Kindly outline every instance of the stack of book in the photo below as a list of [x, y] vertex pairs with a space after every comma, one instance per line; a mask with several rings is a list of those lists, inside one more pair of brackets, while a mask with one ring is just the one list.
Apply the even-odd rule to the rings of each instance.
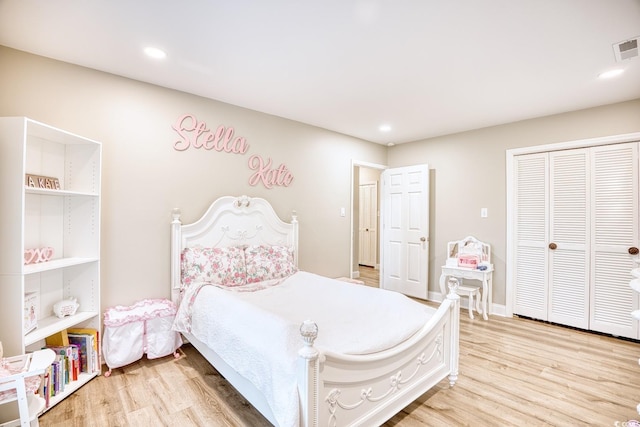
[[70, 382], [77, 381], [81, 374], [95, 375], [101, 373], [101, 365], [99, 332], [95, 329], [85, 328], [70, 328], [46, 339], [46, 348], [52, 349], [56, 354], [56, 359], [45, 372], [40, 388], [40, 394], [45, 399], [47, 408], [49, 404], [49, 398], [64, 392], [65, 388]]

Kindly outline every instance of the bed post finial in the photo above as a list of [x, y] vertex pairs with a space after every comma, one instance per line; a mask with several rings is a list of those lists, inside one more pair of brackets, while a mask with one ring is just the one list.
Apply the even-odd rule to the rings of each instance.
[[181, 214], [181, 212], [179, 208], [174, 208], [172, 211], [172, 216], [173, 222], [179, 221]]
[[317, 337], [318, 331], [318, 327], [316, 323], [310, 320], [305, 320], [300, 327], [300, 333], [305, 343], [305, 346], [299, 350], [299, 355], [304, 358], [310, 360], [314, 359], [318, 356], [318, 352], [313, 346], [314, 342]]
[[457, 294], [457, 290], [459, 286], [459, 281], [457, 278], [453, 277], [449, 277], [447, 285], [449, 290], [449, 294]]

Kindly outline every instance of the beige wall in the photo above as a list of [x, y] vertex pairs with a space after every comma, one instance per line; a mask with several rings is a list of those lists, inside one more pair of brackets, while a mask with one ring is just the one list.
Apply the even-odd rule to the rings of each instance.
[[[429, 279], [429, 290], [437, 292], [440, 269], [446, 259], [446, 245], [448, 241], [463, 239], [467, 234], [492, 244], [492, 256], [495, 267], [493, 297], [495, 304], [505, 305], [506, 213], [506, 172], [505, 168], [506, 150], [510, 149], [636, 132], [640, 132], [640, 98], [633, 101], [492, 127], [390, 147], [388, 153], [388, 166], [395, 167], [424, 163], [429, 163], [431, 182], [431, 205]], [[480, 211], [483, 207], [488, 209], [488, 218], [481, 218]]]
[[[350, 246], [351, 160], [396, 167], [428, 162], [431, 172], [430, 291], [437, 292], [440, 267], [445, 261], [446, 242], [471, 234], [492, 244], [495, 268], [494, 303], [504, 304], [506, 230], [505, 153], [507, 149], [640, 131], [640, 100], [445, 136], [388, 148], [328, 131], [203, 98], [20, 52], [0, 46], [0, 116], [25, 116], [103, 142], [102, 255], [103, 308], [149, 297], [167, 297], [169, 284], [169, 225], [172, 207], [181, 207], [185, 223], [196, 220], [216, 197], [243, 194], [268, 198], [280, 216], [286, 219], [296, 209], [300, 220], [300, 268], [333, 277], [349, 275]], [[178, 116], [190, 112], [214, 128], [221, 124], [234, 127], [237, 135], [246, 137], [251, 147], [245, 156], [199, 150], [175, 151], [172, 145], [177, 136], [170, 127]], [[260, 154], [287, 165], [296, 178], [289, 188], [250, 187], [247, 161], [250, 154]], [[480, 218], [480, 208], [488, 207], [489, 218]], [[340, 207], [346, 207], [347, 217], [340, 217]]]
[[[211, 202], [219, 196], [244, 194], [267, 198], [281, 217], [288, 219], [293, 209], [298, 212], [300, 223], [300, 268], [333, 277], [350, 275], [350, 243], [351, 164], [353, 159], [378, 164], [386, 163], [386, 147], [261, 113], [17, 51], [0, 46], [0, 116], [24, 116], [103, 142], [102, 231], [102, 308], [120, 304], [128, 304], [143, 298], [169, 296], [169, 226], [172, 208], [181, 207], [184, 222], [191, 222], [199, 218]], [[172, 148], [177, 135], [170, 127], [184, 113], [190, 113], [214, 128], [221, 124], [234, 127], [237, 135], [246, 137], [251, 147], [245, 156], [194, 149], [178, 152]], [[294, 175], [292, 186], [267, 190], [262, 186], [250, 187], [247, 162], [251, 153], [271, 157], [276, 165], [285, 164]], [[346, 208], [347, 217], [340, 217], [340, 207]]]

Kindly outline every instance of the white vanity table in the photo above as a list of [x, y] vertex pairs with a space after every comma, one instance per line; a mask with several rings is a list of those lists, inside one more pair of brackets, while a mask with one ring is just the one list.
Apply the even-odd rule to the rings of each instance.
[[440, 278], [440, 287], [441, 291], [445, 296], [445, 285], [448, 277], [454, 277], [459, 279], [476, 280], [482, 282], [481, 287], [470, 285], [460, 284], [457, 291], [460, 296], [469, 296], [469, 315], [472, 320], [474, 318], [473, 314], [474, 296], [475, 298], [475, 308], [478, 313], [482, 315], [485, 320], [488, 320], [488, 308], [492, 303], [492, 281], [493, 265], [489, 265], [485, 271], [475, 269], [460, 267], [451, 267], [443, 266]]
[[[461, 282], [456, 292], [461, 296], [469, 297], [469, 317], [474, 319], [473, 310], [475, 305], [475, 310], [487, 320], [492, 301], [492, 282], [493, 266], [490, 262], [491, 252], [490, 245], [480, 241], [469, 235], [464, 240], [448, 242], [448, 258], [446, 264], [442, 268], [439, 284], [442, 295], [446, 295], [445, 285], [448, 277], [455, 277]], [[481, 286], [465, 283], [464, 280], [481, 281]]]

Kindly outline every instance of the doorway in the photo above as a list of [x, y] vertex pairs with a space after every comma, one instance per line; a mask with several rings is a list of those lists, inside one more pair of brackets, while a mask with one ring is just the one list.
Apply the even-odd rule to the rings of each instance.
[[386, 166], [382, 165], [352, 161], [351, 236], [351, 278], [365, 280], [367, 285], [379, 287], [380, 249], [380, 236], [379, 229], [380, 213], [379, 206], [380, 176]]
[[378, 249], [379, 244], [378, 235], [378, 221], [379, 217], [378, 212], [378, 181], [362, 183], [362, 179], [359, 188], [359, 195], [358, 242], [359, 246], [358, 259], [358, 265], [363, 266], [372, 267], [378, 269]]

